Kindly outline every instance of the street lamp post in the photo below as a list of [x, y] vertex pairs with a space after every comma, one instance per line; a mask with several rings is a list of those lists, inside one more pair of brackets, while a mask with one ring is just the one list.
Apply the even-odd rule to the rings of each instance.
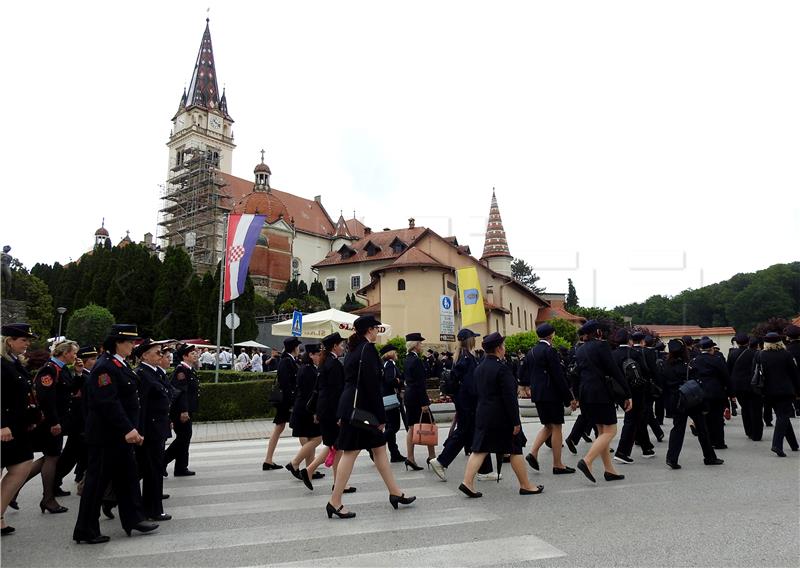
[[63, 307], [59, 307], [58, 306], [57, 311], [59, 315], [59, 321], [57, 339], [61, 338], [62, 331], [62, 327], [63, 315], [67, 310], [67, 308]]

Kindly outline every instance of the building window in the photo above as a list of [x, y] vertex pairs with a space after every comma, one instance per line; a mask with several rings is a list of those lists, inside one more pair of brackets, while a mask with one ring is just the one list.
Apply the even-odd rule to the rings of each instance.
[[532, 313], [530, 316], [530, 324], [531, 328], [534, 328], [534, 318]]
[[351, 278], [351, 289], [353, 290], [357, 290], [361, 288], [361, 276], [359, 275], [352, 275]]
[[528, 330], [528, 322], [527, 311], [525, 310], [523, 311], [524, 317], [525, 330]]
[[520, 313], [520, 309], [521, 308], [517, 307], [517, 319], [518, 323], [520, 326], [521, 327]]
[[500, 320], [498, 319], [496, 319], [496, 330], [499, 334], [500, 330]]
[[406, 284], [404, 279], [399, 279], [398, 282], [397, 287], [398, 291], [402, 291], [406, 290]]
[[514, 324], [514, 320], [513, 303], [510, 303], [510, 308], [509, 308], [511, 324], [513, 326]]
[[327, 278], [325, 282], [325, 288], [326, 292], [334, 292], [336, 289], [336, 278]]

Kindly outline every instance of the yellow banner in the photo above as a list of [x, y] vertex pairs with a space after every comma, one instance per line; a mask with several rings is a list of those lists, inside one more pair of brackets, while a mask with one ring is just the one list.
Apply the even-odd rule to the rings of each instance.
[[460, 302], [461, 306], [462, 327], [467, 327], [472, 324], [486, 322], [486, 317], [480, 283], [476, 267], [474, 267], [460, 269], [456, 271]]

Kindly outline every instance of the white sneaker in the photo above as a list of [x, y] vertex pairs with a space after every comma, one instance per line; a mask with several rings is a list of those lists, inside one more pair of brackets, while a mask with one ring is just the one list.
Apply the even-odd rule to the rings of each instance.
[[495, 472], [484, 474], [478, 473], [476, 477], [480, 481], [498, 481], [498, 474], [499, 476], [499, 480], [502, 480], [502, 475]]
[[432, 459], [429, 463], [432, 469], [435, 474], [441, 481], [445, 482], [447, 481], [446, 474], [446, 468], [436, 459]]

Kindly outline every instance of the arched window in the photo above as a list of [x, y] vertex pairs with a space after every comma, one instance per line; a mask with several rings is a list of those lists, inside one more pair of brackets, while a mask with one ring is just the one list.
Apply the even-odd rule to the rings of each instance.
[[406, 284], [404, 279], [399, 279], [397, 285], [397, 287], [398, 291], [402, 291], [406, 290]]
[[525, 326], [525, 330], [528, 330], [528, 323], [527, 310], [523, 310], [523, 319]]
[[518, 323], [520, 326], [521, 328], [520, 315], [520, 309], [518, 305], [517, 310], [517, 319]]
[[510, 303], [510, 309], [509, 307], [510, 315], [511, 325], [514, 325], [514, 320], [513, 303]]

